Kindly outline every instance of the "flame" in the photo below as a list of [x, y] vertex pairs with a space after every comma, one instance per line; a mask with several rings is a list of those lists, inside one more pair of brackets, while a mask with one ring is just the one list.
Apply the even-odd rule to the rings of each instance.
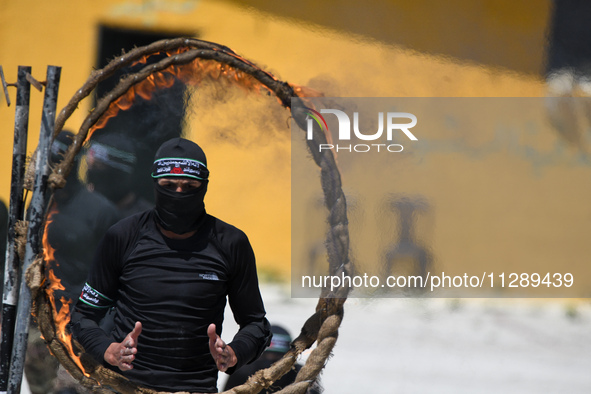
[[[142, 81], [130, 87], [124, 95], [113, 101], [105, 112], [90, 129], [85, 141], [86, 143], [95, 131], [104, 128], [108, 120], [116, 116], [120, 110], [124, 111], [130, 108], [138, 96], [149, 101], [156, 90], [170, 88], [178, 80], [190, 86], [196, 86], [205, 80], [224, 81], [232, 85], [240, 87], [247, 91], [262, 92], [270, 92], [270, 89], [251, 76], [226, 64], [211, 60], [195, 58], [192, 62], [182, 65], [173, 65], [161, 71], [152, 74]], [[189, 48], [180, 48], [163, 54], [171, 56], [190, 50]], [[150, 55], [142, 58], [133, 65], [147, 62]], [[247, 63], [253, 64], [238, 56], [236, 57]]]
[[293, 84], [290, 84], [296, 95], [302, 98], [311, 97], [324, 97], [324, 93], [315, 89], [306, 86]]
[[53, 320], [55, 328], [55, 334], [58, 340], [63, 344], [71, 358], [85, 375], [89, 377], [90, 375], [86, 373], [80, 361], [79, 357], [75, 355], [72, 345], [72, 334], [67, 332], [66, 327], [70, 319], [70, 306], [72, 300], [62, 296], [60, 299], [61, 307], [58, 312], [56, 307], [55, 298], [55, 291], [60, 290], [65, 290], [65, 287], [61, 284], [61, 280], [58, 278], [50, 267], [50, 263], [55, 261], [55, 249], [49, 244], [47, 227], [53, 222], [53, 215], [57, 213], [57, 208], [55, 202], [49, 211], [42, 240], [43, 250], [43, 256], [46, 267], [46, 286], [45, 291], [51, 305], [52, 306]]

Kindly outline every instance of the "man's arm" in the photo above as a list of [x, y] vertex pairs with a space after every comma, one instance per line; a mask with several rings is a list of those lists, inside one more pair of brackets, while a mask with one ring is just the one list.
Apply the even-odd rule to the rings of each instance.
[[111, 300], [107, 300], [104, 296], [95, 294], [98, 293], [87, 283], [83, 288], [82, 293], [75, 306], [72, 312], [70, 322], [70, 329], [74, 337], [83, 347], [86, 353], [90, 354], [98, 361], [102, 363], [105, 352], [110, 344], [114, 341], [100, 328], [99, 323], [106, 314], [109, 308], [113, 305]]
[[227, 369], [227, 373], [231, 373], [242, 366], [257, 359], [269, 344], [272, 336], [269, 323], [265, 317], [265, 311], [259, 287], [254, 253], [246, 235], [240, 231], [240, 236], [233, 245], [232, 254], [235, 265], [233, 274], [229, 284], [228, 296], [230, 305], [236, 321], [241, 328], [228, 345], [236, 355], [237, 363], [232, 367]]
[[86, 352], [90, 354], [99, 362], [103, 363], [105, 351], [115, 341], [100, 328], [99, 323], [106, 314], [108, 310], [114, 306], [117, 292], [120, 269], [121, 241], [112, 227], [105, 235], [99, 244], [94, 260], [89, 273], [88, 279], [72, 312], [70, 326], [73, 335], [84, 348]]

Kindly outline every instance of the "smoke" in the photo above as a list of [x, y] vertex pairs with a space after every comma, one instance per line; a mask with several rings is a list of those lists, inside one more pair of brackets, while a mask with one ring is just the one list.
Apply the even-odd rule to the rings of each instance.
[[210, 184], [205, 201], [207, 212], [238, 227], [246, 232], [256, 252], [259, 269], [275, 274], [284, 275], [288, 274], [290, 256], [291, 194], [290, 110], [282, 106], [276, 98], [266, 92], [249, 91], [237, 86], [230, 85], [222, 80], [203, 83], [189, 93], [187, 103], [187, 117], [184, 136], [198, 143], [206, 152], [210, 174]]
[[277, 99], [266, 92], [256, 92], [246, 91], [239, 87], [229, 85], [223, 81], [211, 81], [201, 85], [191, 92], [187, 105], [189, 109], [189, 117], [187, 134], [191, 134], [200, 140], [207, 140], [212, 142], [239, 146], [243, 148], [258, 148], [279, 143], [284, 143], [289, 140], [289, 130], [290, 110], [282, 107]]

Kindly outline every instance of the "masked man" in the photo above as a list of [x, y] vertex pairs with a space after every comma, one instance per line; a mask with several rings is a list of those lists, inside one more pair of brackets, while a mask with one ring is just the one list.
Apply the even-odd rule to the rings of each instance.
[[[112, 227], [101, 242], [87, 282], [72, 314], [71, 328], [76, 338], [91, 355], [135, 382], [158, 391], [217, 392], [216, 385], [218, 370], [230, 373], [241, 366], [257, 359], [269, 343], [271, 335], [259, 289], [254, 254], [247, 237], [242, 231], [206, 213], [204, 203], [209, 174], [205, 154], [197, 144], [181, 138], [175, 138], [164, 143], [157, 152], [152, 170], [155, 186], [156, 208], [126, 218]], [[220, 339], [226, 296], [240, 329], [228, 345]], [[109, 308], [114, 308], [114, 327], [111, 332], [102, 331], [98, 323]]]
[[107, 134], [98, 133], [94, 136], [85, 156], [87, 168], [86, 176], [89, 190], [102, 194], [114, 204], [120, 212], [121, 218], [150, 209], [153, 205], [136, 193], [134, 181], [137, 164], [137, 156], [133, 140], [113, 133]]

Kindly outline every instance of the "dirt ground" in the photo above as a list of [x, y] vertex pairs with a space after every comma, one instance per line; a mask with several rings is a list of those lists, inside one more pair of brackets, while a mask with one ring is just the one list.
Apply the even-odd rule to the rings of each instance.
[[[344, 318], [335, 349], [321, 377], [326, 394], [371, 393], [375, 394], [412, 393], [591, 393], [591, 301], [551, 299], [347, 299]], [[314, 311], [317, 299], [291, 299], [288, 288], [277, 286], [263, 286], [262, 291], [270, 322], [284, 325], [295, 338], [306, 318]], [[235, 329], [232, 315], [227, 313], [223, 339], [230, 339]], [[223, 384], [225, 377], [222, 373], [219, 382]]]

